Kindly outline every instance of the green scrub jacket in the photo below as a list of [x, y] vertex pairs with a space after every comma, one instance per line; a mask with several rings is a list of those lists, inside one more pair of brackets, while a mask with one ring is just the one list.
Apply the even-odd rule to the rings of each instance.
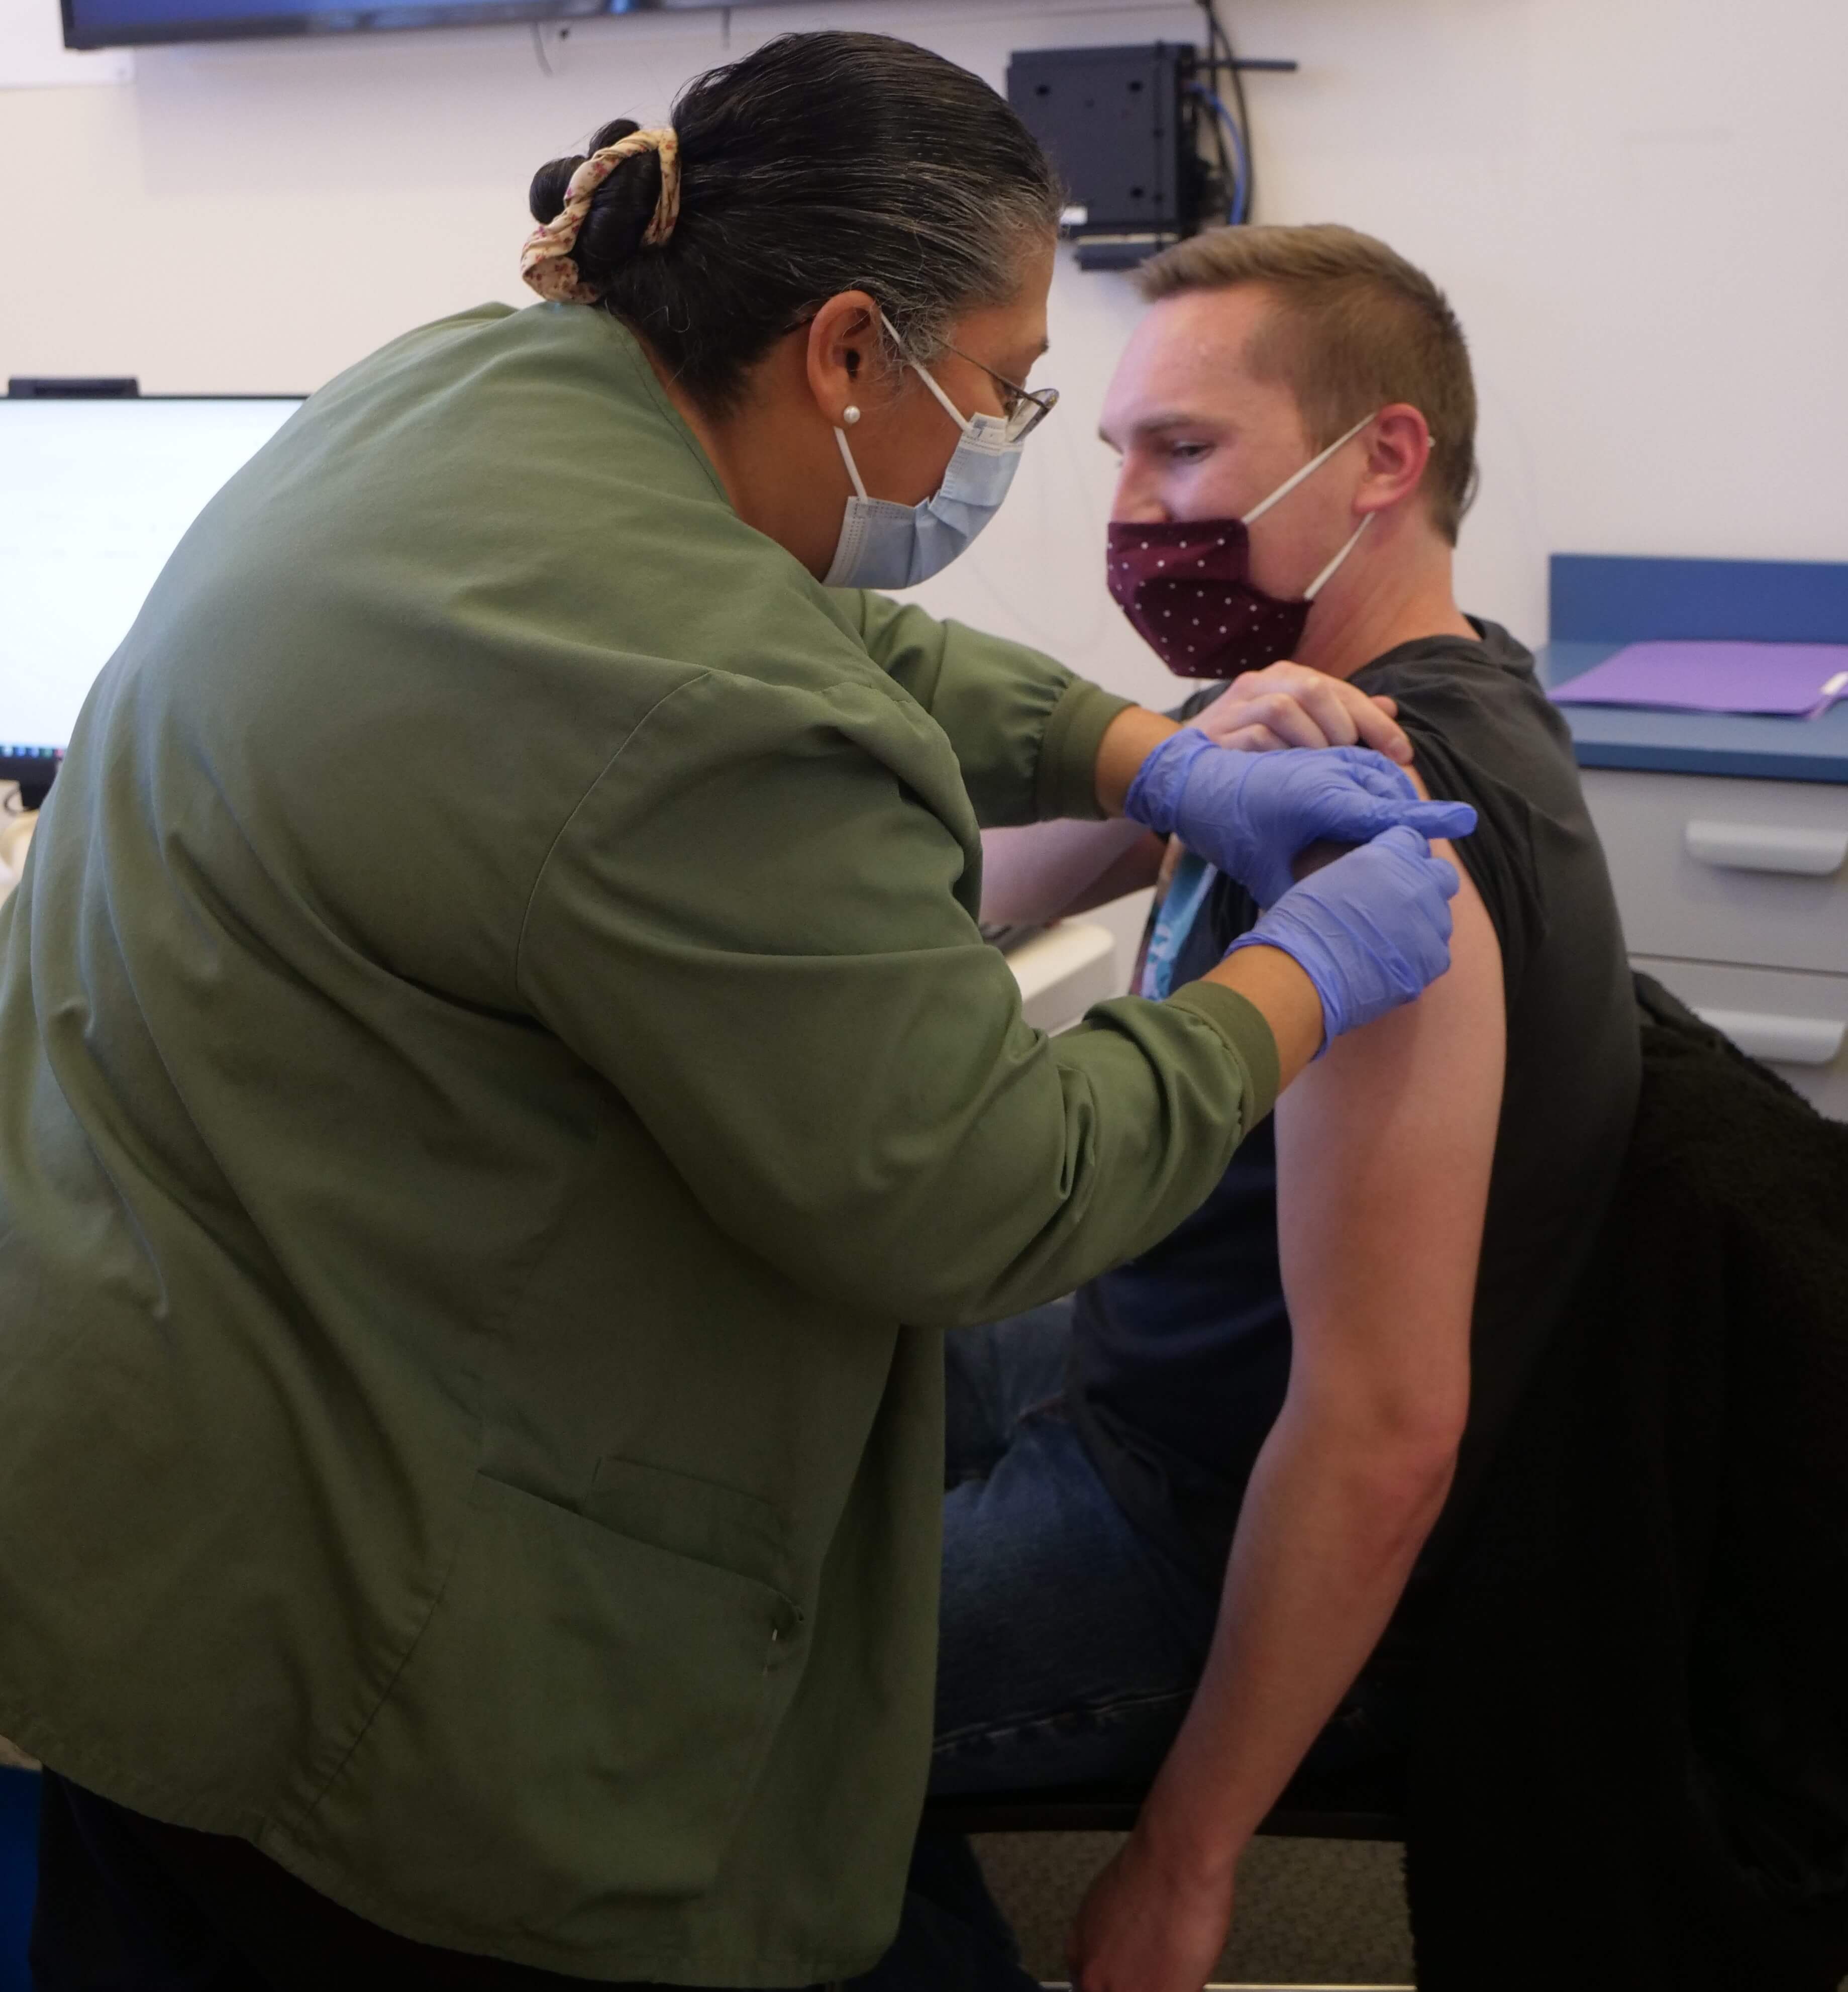
[[1256, 1011], [1218, 985], [1107, 1004], [1054, 1042], [1025, 1025], [1008, 966], [978, 936], [979, 826], [1093, 813], [1096, 749], [1120, 703], [1036, 654], [860, 592], [830, 592], [738, 517], [631, 337], [603, 313], [549, 305], [476, 309], [404, 337], [319, 392], [203, 513], [95, 687], [0, 933], [0, 1730], [97, 1792], [171, 1822], [244, 1837], [327, 1896], [405, 1936], [588, 1977], [740, 1985], [807, 1984], [869, 1966], [892, 1935], [930, 1735], [940, 1503], [941, 1330], [1038, 1303], [1154, 1243], [1202, 1200], [1277, 1087], [1275, 1046]]

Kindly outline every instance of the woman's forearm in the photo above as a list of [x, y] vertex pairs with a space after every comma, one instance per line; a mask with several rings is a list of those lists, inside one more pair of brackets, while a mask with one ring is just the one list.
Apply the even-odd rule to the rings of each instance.
[[1119, 712], [1101, 737], [1096, 758], [1096, 793], [1099, 803], [1110, 817], [1120, 816], [1127, 791], [1148, 755], [1163, 741], [1180, 729], [1179, 722], [1144, 708], [1133, 705]]
[[1270, 1028], [1276, 1045], [1279, 1067], [1279, 1091], [1289, 1086], [1315, 1056], [1325, 1035], [1323, 1003], [1308, 975], [1290, 955], [1277, 948], [1261, 946], [1243, 948], [1226, 957], [1202, 979], [1232, 989], [1257, 1008]]

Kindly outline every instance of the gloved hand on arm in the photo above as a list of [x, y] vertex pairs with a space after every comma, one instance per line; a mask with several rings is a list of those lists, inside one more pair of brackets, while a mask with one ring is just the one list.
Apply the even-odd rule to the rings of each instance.
[[1189, 727], [1170, 736], [1147, 756], [1127, 793], [1123, 814], [1158, 833], [1177, 834], [1188, 847], [1244, 886], [1263, 907], [1279, 901], [1292, 888], [1291, 859], [1318, 840], [1362, 844], [1394, 826], [1405, 825], [1427, 837], [1465, 836], [1475, 828], [1475, 814], [1465, 804], [1424, 801], [1403, 770], [1375, 751], [1354, 747], [1251, 754], [1216, 746], [1199, 728]]
[[[1228, 957], [1248, 947], [1272, 947], [1289, 955], [1304, 970], [1322, 1004], [1326, 1043], [1415, 998], [1449, 967], [1452, 920], [1448, 902], [1460, 888], [1456, 867], [1431, 854], [1426, 837], [1413, 827], [1394, 827], [1290, 888], [1228, 951]], [[1465, 814], [1474, 827], [1474, 810], [1456, 804]]]

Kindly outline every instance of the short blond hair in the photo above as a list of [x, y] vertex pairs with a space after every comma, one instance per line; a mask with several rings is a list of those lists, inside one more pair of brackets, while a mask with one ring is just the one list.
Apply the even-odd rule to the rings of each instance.
[[1476, 395], [1463, 330], [1444, 294], [1430, 279], [1381, 241], [1345, 226], [1328, 224], [1220, 227], [1182, 240], [1143, 264], [1137, 275], [1143, 297], [1152, 302], [1183, 292], [1261, 285], [1277, 305], [1253, 339], [1246, 360], [1258, 378], [1281, 381], [1291, 389], [1311, 442], [1318, 449], [1387, 403], [1408, 402], [1424, 414], [1433, 441], [1423, 486], [1434, 525], [1453, 545], [1475, 486]]

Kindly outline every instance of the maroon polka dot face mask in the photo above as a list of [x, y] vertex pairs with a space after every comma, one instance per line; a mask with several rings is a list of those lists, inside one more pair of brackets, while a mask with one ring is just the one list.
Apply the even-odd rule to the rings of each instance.
[[1327, 461], [1372, 421], [1370, 415], [1325, 449], [1241, 518], [1149, 524], [1113, 522], [1109, 529], [1107, 578], [1110, 592], [1138, 632], [1175, 674], [1195, 679], [1229, 679], [1291, 656], [1298, 646], [1314, 599], [1358, 542], [1370, 513], [1297, 600], [1281, 599], [1258, 588], [1250, 578], [1250, 525]]

